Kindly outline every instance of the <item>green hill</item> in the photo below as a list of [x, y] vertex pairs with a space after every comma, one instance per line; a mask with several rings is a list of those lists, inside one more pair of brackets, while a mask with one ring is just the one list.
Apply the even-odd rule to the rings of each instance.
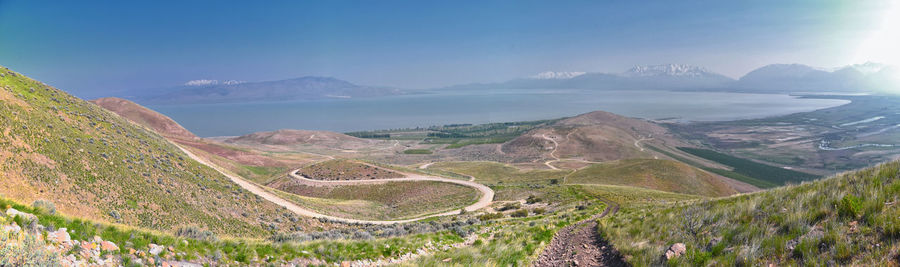
[[0, 71], [0, 139], [0, 193], [15, 200], [27, 203], [40, 199], [52, 201], [61, 212], [80, 217], [166, 231], [187, 225], [205, 228], [220, 234], [250, 237], [267, 236], [273, 229], [289, 229], [304, 223], [280, 207], [258, 198], [215, 171], [192, 160], [163, 138], [95, 105], [2, 67]]
[[649, 159], [625, 159], [598, 164], [594, 164], [574, 172], [566, 178], [566, 183], [577, 184], [603, 184], [632, 186], [671, 192], [707, 196], [726, 196], [738, 193], [719, 178], [711, 174], [683, 163], [671, 160]]
[[[897, 202], [900, 195], [900, 162], [892, 162], [878, 166], [844, 174], [822, 180], [750, 194], [678, 205], [634, 205], [622, 208], [617, 215], [602, 223], [600, 230], [631, 263], [641, 266], [662, 264], [694, 266], [702, 265], [731, 266], [801, 265], [814, 266], [839, 265], [868, 266], [897, 266], [900, 247], [900, 206]], [[665, 261], [661, 258], [668, 247], [676, 243], [685, 243], [686, 255]]]

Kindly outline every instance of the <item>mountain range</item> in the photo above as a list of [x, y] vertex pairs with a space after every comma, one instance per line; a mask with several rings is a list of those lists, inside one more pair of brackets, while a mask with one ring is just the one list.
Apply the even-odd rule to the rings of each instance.
[[692, 90], [771, 93], [814, 92], [847, 92], [872, 93], [889, 92], [898, 86], [898, 69], [892, 66], [872, 62], [842, 67], [829, 70], [800, 64], [772, 64], [753, 70], [737, 80], [698, 66], [675, 64], [637, 66], [620, 73], [544, 72], [528, 78], [516, 79], [499, 83], [471, 84], [453, 86], [442, 89], [586, 89], [613, 90]]
[[402, 94], [401, 90], [394, 88], [359, 85], [346, 81], [329, 77], [307, 76], [298, 78], [273, 81], [251, 82], [243, 82], [231, 80], [220, 83], [215, 80], [196, 80], [190, 81], [180, 86], [155, 90], [148, 90], [143, 93], [130, 91], [122, 96], [142, 103], [155, 104], [202, 103], [256, 102], [277, 101], [304, 100], [336, 98], [350, 98], [369, 97]]

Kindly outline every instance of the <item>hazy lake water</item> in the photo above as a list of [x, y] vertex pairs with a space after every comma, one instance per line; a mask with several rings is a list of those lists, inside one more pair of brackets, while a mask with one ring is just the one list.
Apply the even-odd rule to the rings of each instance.
[[481, 123], [549, 119], [576, 115], [597, 110], [603, 110], [627, 116], [651, 119], [676, 118], [685, 121], [705, 121], [728, 120], [765, 117], [813, 110], [845, 104], [850, 101], [831, 99], [806, 99], [785, 95], [705, 92], [560, 90], [489, 90], [485, 91], [459, 91], [371, 98], [322, 100], [263, 103], [182, 105], [150, 105], [151, 108], [169, 116], [199, 136], [227, 136], [282, 129], [328, 130], [340, 132], [439, 125], [458, 123]]

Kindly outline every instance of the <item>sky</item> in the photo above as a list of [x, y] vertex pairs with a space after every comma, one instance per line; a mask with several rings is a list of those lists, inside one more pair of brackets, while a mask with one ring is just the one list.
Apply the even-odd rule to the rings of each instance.
[[871, 61], [900, 65], [900, 53], [892, 51], [899, 46], [898, 4], [887, 1], [436, 1], [57, 1], [0, 0], [0, 64], [82, 97], [95, 97], [119, 90], [150, 90], [202, 79], [254, 81], [286, 79], [311, 75], [336, 77], [359, 84], [397, 87], [410, 89], [438, 87], [475, 82], [496, 82], [552, 71], [621, 72], [635, 65], [667, 64], [672, 63], [697, 65], [736, 78], [754, 69], [771, 63], [799, 63], [828, 68]]

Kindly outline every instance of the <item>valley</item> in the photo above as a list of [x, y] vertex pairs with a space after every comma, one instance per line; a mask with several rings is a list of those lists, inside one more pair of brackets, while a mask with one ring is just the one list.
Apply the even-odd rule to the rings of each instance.
[[[5, 69], [3, 77], [3, 194], [9, 206], [2, 222], [18, 226], [17, 236], [45, 235], [65, 226], [72, 239], [113, 242], [119, 250], [100, 250], [95, 256], [67, 254], [65, 242], [46, 240], [52, 249], [34, 251], [52, 259], [59, 254], [65, 263], [216, 264], [377, 265], [518, 265], [557, 266], [561, 264], [656, 265], [799, 263], [885, 263], [884, 258], [853, 255], [891, 254], [896, 245], [890, 242], [875, 248], [860, 245], [868, 239], [851, 235], [860, 231], [877, 231], [884, 238], [891, 238], [892, 217], [893, 207], [890, 191], [897, 177], [895, 162], [818, 181], [822, 177], [898, 158], [892, 146], [898, 120], [893, 99], [874, 96], [839, 96], [852, 103], [804, 113], [736, 121], [680, 123], [633, 118], [600, 111], [549, 120], [478, 124], [466, 124], [343, 133], [305, 130], [279, 130], [232, 137], [200, 138], [167, 116], [124, 99], [106, 98], [87, 102]], [[661, 260], [676, 242], [687, 248], [680, 255]], [[774, 199], [799, 199], [780, 210], [772, 210]], [[857, 198], [861, 189], [877, 197], [871, 200]], [[821, 191], [828, 200], [809, 202]], [[836, 212], [825, 209], [829, 202], [840, 207]], [[164, 254], [154, 250], [157, 245], [169, 248]], [[800, 206], [819, 207], [805, 211]]]

